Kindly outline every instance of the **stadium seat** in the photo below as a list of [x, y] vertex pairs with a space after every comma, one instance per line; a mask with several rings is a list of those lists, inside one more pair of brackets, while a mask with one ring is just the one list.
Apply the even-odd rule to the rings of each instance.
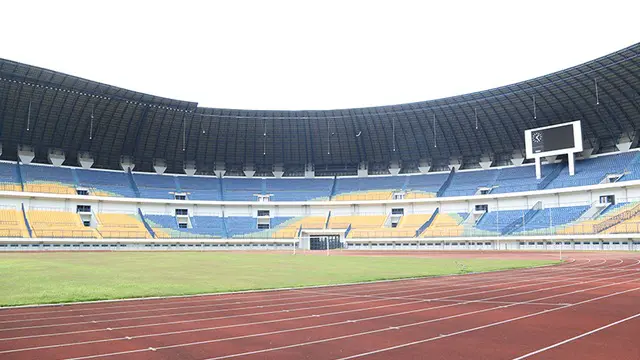
[[162, 199], [174, 199], [177, 191], [176, 183], [173, 176], [166, 175], [133, 173], [133, 178], [138, 188], [141, 198]]
[[430, 225], [421, 235], [421, 237], [442, 237], [463, 236], [464, 227], [461, 224], [467, 216], [469, 214], [463, 213], [445, 213], [439, 212]]
[[134, 198], [136, 195], [129, 182], [127, 173], [120, 171], [111, 171], [92, 169], [75, 169], [78, 178], [79, 186], [90, 189], [90, 194], [96, 196], [125, 197]]
[[24, 183], [24, 191], [29, 192], [43, 193], [66, 194], [72, 195], [76, 194], [75, 181], [70, 168], [44, 165], [20, 165]]
[[100, 238], [99, 233], [94, 229], [84, 226], [80, 217], [77, 213], [59, 211], [41, 210], [29, 210], [27, 213], [27, 218], [32, 229], [32, 237], [47, 238]]
[[12, 163], [0, 161], [0, 191], [22, 191], [21, 185], [17, 175], [17, 167], [16, 163]]
[[611, 174], [622, 174], [636, 156], [636, 152], [626, 152], [617, 154], [605, 155], [578, 161], [575, 162], [575, 175], [570, 176], [568, 167], [564, 168], [556, 178], [548, 184], [545, 188], [550, 189], [580, 186], [584, 186], [598, 184], [603, 181], [606, 175]]
[[103, 238], [151, 238], [151, 236], [138, 216], [134, 214], [110, 213], [98, 213], [96, 216], [98, 223], [98, 231]]
[[25, 237], [29, 237], [29, 235], [24, 219], [22, 212], [20, 210], [10, 209], [0, 209], [0, 237], [12, 237], [16, 238]]

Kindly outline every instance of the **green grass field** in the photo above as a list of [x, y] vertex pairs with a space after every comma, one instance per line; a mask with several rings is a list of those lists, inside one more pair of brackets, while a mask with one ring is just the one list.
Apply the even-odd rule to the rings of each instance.
[[[441, 275], [536, 266], [554, 263], [553, 261], [537, 260], [436, 259], [401, 257], [320, 256], [308, 255], [207, 252], [191, 253], [132, 253], [123, 252], [119, 253], [0, 253], [0, 306], [45, 303], [53, 303], [137, 297], [192, 294], [342, 283]], [[464, 264], [466, 270], [462, 270], [456, 262]]]

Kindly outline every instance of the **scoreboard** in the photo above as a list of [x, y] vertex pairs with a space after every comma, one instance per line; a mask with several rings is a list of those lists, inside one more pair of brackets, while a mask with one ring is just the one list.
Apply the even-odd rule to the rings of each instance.
[[525, 148], [527, 158], [532, 158], [556, 155], [579, 152], [583, 151], [582, 144], [582, 139], [581, 124], [579, 120], [573, 122], [565, 123], [527, 130], [525, 132]]

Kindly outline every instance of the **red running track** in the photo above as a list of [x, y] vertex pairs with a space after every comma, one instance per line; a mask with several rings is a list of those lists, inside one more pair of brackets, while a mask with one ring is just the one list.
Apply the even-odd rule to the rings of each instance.
[[[568, 253], [568, 263], [557, 266], [469, 275], [275, 291], [127, 301], [101, 302], [55, 306], [0, 309], [0, 358], [5, 359], [305, 359], [588, 359], [640, 359], [640, 253]], [[499, 253], [502, 258], [511, 256], [536, 258], [552, 256], [548, 253], [521, 253]], [[459, 254], [413, 252], [407, 256], [455, 256]], [[496, 253], [469, 253], [464, 256], [485, 256], [496, 257]]]

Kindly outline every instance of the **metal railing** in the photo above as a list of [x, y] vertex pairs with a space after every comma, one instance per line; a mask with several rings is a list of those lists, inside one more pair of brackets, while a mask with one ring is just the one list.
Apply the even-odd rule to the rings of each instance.
[[100, 230], [99, 233], [104, 238], [150, 238], [149, 232], [140, 230], [136, 231], [131, 231], [111, 230]]
[[600, 232], [633, 217], [640, 212], [640, 204], [639, 204], [628, 210], [622, 212], [594, 226], [594, 231]]
[[19, 238], [23, 237], [23, 231], [19, 229], [0, 229], [0, 237], [3, 238]]
[[96, 238], [98, 234], [94, 231], [88, 230], [72, 230], [54, 229], [48, 230], [37, 229], [33, 230], [33, 236], [40, 238]]

